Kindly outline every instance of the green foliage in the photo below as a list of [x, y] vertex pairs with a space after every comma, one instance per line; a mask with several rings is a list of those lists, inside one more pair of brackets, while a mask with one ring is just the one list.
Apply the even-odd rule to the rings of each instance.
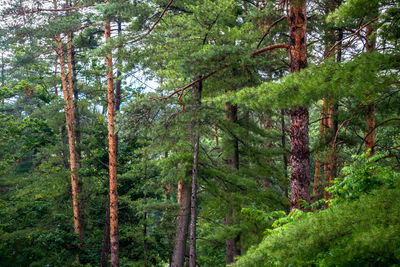
[[335, 179], [334, 181], [334, 185], [327, 190], [332, 193], [332, 200], [329, 202], [334, 205], [343, 200], [351, 200], [359, 198], [362, 194], [371, 192], [373, 190], [383, 185], [392, 186], [400, 178], [399, 173], [394, 173], [390, 167], [384, 167], [380, 165], [378, 161], [385, 157], [385, 156], [381, 154], [369, 156], [369, 152], [359, 155], [354, 155], [353, 157], [356, 161], [352, 164], [343, 168], [342, 171], [342, 176]]
[[[288, 51], [279, 49], [252, 56], [265, 32], [269, 30], [259, 47], [288, 42], [288, 30], [283, 1], [228, 0], [174, 1], [159, 21], [160, 15], [170, 1], [162, 0], [140, 1], [111, 0], [106, 2], [94, 0], [68, 1], [86, 8], [55, 12], [39, 10], [53, 7], [51, 1], [5, 1], [0, 13], [5, 22], [0, 27], [1, 68], [0, 105], [0, 266], [100, 266], [108, 192], [108, 144], [105, 51], [112, 53], [114, 65], [114, 85], [121, 81], [121, 110], [116, 111], [116, 131], [118, 135], [119, 238], [121, 266], [165, 266], [169, 263], [174, 244], [177, 210], [177, 185], [179, 181], [191, 182], [193, 164], [193, 132], [199, 130], [200, 138], [197, 238], [197, 263], [201, 266], [225, 266], [225, 239], [234, 239], [243, 256], [238, 259], [237, 266], [385, 266], [399, 264], [399, 193], [398, 160], [400, 156], [398, 126], [400, 114], [399, 81], [399, 0], [308, 1], [307, 43], [309, 67], [297, 73], [288, 74]], [[288, 139], [289, 111], [293, 107], [308, 106], [310, 114], [311, 173], [316, 152], [326, 154], [331, 151], [329, 136], [320, 140], [318, 128], [323, 97], [331, 99], [338, 108], [335, 121], [339, 129], [336, 149], [339, 167], [346, 165], [330, 190], [333, 196], [329, 210], [306, 213], [299, 210], [288, 212], [290, 191], [288, 172], [285, 168], [290, 152]], [[68, 139], [59, 66], [54, 37], [60, 33], [67, 68], [66, 34], [73, 30], [73, 83], [76, 144], [79, 161], [79, 199], [85, 236], [81, 241], [73, 232]], [[366, 105], [375, 103], [377, 151], [385, 151], [385, 156], [349, 156], [361, 153], [364, 144]], [[202, 81], [202, 103], [199, 109], [193, 108], [192, 87], [171, 97], [167, 96], [198, 78], [215, 71], [214, 75]], [[365, 29], [349, 38], [361, 25], [380, 15], [372, 25], [378, 43], [376, 51], [363, 54]], [[333, 57], [322, 60], [322, 56], [338, 39], [341, 32], [345, 38], [340, 62]], [[104, 45], [104, 20], [112, 22], [112, 37]], [[228, 104], [238, 106], [237, 119], [228, 119]], [[236, 152], [239, 158], [238, 169], [231, 162]], [[304, 207], [318, 206], [325, 200], [321, 199], [311, 206], [303, 200]], [[65, 2], [58, 1], [58, 8], [65, 8]], [[117, 32], [119, 21], [123, 30]]]
[[[326, 266], [362, 266], [369, 265], [380, 266], [395, 265], [400, 263], [399, 251], [400, 239], [398, 238], [400, 226], [398, 197], [400, 196], [400, 182], [398, 173], [388, 168], [381, 168], [375, 161], [382, 156], [376, 156], [370, 158], [358, 167], [346, 167], [343, 171], [348, 174], [341, 184], [337, 182], [331, 191], [338, 197], [342, 197], [342, 200], [326, 210], [320, 211], [303, 216], [298, 220], [293, 220], [282, 227], [270, 231], [260, 245], [251, 249], [247, 254], [241, 257], [233, 266], [303, 266], [307, 265]], [[350, 183], [355, 186], [342, 191]]]

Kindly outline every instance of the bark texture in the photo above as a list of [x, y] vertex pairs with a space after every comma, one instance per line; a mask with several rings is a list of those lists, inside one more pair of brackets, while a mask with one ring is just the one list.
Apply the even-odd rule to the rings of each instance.
[[191, 196], [191, 187], [189, 183], [185, 181], [181, 181], [181, 200], [178, 214], [177, 218], [175, 243], [172, 258], [171, 267], [183, 267], [185, 260], [186, 248], [186, 244], [188, 233], [189, 217], [191, 201], [190, 202]]
[[[108, 261], [110, 249], [110, 201], [109, 194], [108, 192], [107, 203], [104, 232], [102, 251], [102, 267], [104, 267], [108, 266]], [[119, 111], [121, 102], [121, 73], [118, 68], [117, 71], [117, 77], [115, 93], [115, 103], [114, 108], [115, 112]], [[115, 133], [115, 150], [118, 157], [118, 135], [119, 134]], [[118, 25], [118, 34], [122, 33], [122, 29], [120, 20], [119, 19], [117, 23]], [[118, 60], [120, 60], [119, 57]]]
[[199, 157], [200, 134], [199, 132], [200, 122], [198, 118], [198, 114], [201, 104], [202, 82], [200, 82], [194, 86], [192, 90], [194, 101], [193, 105], [195, 113], [195, 121], [193, 129], [194, 135], [194, 154], [192, 174], [191, 204], [191, 213], [190, 236], [189, 264], [189, 267], [196, 267], [196, 233], [197, 213], [197, 209], [196, 205], [197, 199], [198, 175]]
[[[310, 187], [309, 170], [309, 139], [308, 135], [309, 117], [308, 109], [304, 107], [291, 108], [289, 112], [290, 120], [291, 165], [291, 194], [290, 209], [306, 210], [300, 206], [300, 200], [310, 202], [309, 185]], [[289, 21], [290, 37], [289, 50], [290, 72], [295, 72], [307, 67], [307, 40], [306, 42], [307, 27], [306, 0], [291, 0], [288, 21]]]
[[[109, 151], [109, 186], [110, 208], [110, 232], [111, 254], [111, 267], [119, 267], [119, 252], [118, 229], [118, 202], [117, 179], [117, 159], [116, 144], [114, 120], [115, 115], [114, 104], [115, 99], [114, 92], [113, 70], [111, 53], [106, 53], [107, 77], [108, 106], [108, 129]], [[105, 38], [106, 42], [110, 38], [111, 30], [110, 23], [107, 21], [105, 29]]]

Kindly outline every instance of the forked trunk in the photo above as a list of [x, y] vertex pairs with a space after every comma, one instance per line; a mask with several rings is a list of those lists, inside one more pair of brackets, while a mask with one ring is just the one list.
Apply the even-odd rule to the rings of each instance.
[[60, 64], [60, 68], [65, 107], [65, 112], [67, 128], [69, 148], [70, 164], [71, 176], [72, 198], [73, 205], [74, 227], [74, 232], [80, 236], [81, 236], [80, 214], [78, 194], [78, 182], [77, 167], [76, 156], [75, 139], [74, 124], [73, 97], [70, 93], [71, 89], [68, 90], [67, 80], [64, 62], [62, 44], [60, 35], [57, 35], [56, 40], [58, 48], [58, 55]]

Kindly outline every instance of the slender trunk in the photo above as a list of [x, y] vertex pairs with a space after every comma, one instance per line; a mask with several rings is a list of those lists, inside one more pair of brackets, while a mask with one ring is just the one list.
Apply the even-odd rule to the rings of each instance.
[[[225, 256], [226, 260], [226, 264], [230, 264], [234, 262], [234, 257], [240, 254], [236, 244], [239, 238], [237, 235], [236, 237], [225, 240], [226, 255]], [[238, 142], [237, 138], [233, 137], [232, 142], [233, 149], [233, 153], [231, 157], [230, 157], [225, 160], [225, 164], [230, 165], [234, 169], [239, 169], [239, 157]], [[237, 123], [238, 119], [238, 109], [236, 105], [226, 104], [225, 108], [226, 112], [226, 117], [232, 124]], [[233, 209], [229, 209], [223, 222], [228, 226], [233, 224], [235, 220]]]
[[[79, 171], [81, 164], [81, 158], [80, 141], [81, 137], [80, 130], [80, 124], [78, 108], [77, 103], [78, 105], [78, 96], [76, 86], [77, 83], [75, 73], [76, 73], [75, 60], [75, 55], [72, 44], [72, 34], [71, 32], [67, 34], [67, 37], [68, 72], [69, 94], [72, 96], [74, 96], [72, 100], [73, 102], [74, 122], [75, 144], [76, 166], [76, 171]], [[84, 202], [81, 200], [79, 207], [80, 209], [80, 238], [84, 237], [85, 228], [85, 224], [82, 212], [84, 206]], [[82, 184], [78, 180], [78, 194], [81, 195], [82, 191]], [[67, 3], [68, 6], [68, 0]]]
[[[309, 138], [308, 134], [309, 118], [308, 107], [290, 108], [290, 132], [291, 154], [291, 209], [298, 209], [307, 210], [300, 206], [300, 200], [310, 203], [309, 185], [310, 187], [309, 170]], [[290, 0], [290, 9], [288, 18], [290, 31], [289, 57], [290, 63], [290, 72], [296, 72], [307, 67], [307, 25], [306, 0]]]
[[65, 107], [65, 112], [67, 128], [68, 136], [69, 149], [70, 163], [71, 176], [72, 196], [73, 207], [74, 223], [74, 232], [80, 236], [81, 236], [80, 213], [78, 195], [78, 181], [76, 157], [75, 140], [74, 125], [73, 98], [72, 94], [70, 94], [71, 90], [68, 90], [67, 80], [64, 62], [62, 46], [61, 38], [60, 34], [56, 36], [56, 40], [58, 47], [58, 52], [60, 64], [61, 76]]
[[172, 258], [171, 267], [183, 267], [185, 260], [186, 248], [186, 244], [188, 232], [189, 217], [190, 209], [191, 188], [189, 183], [185, 181], [181, 181], [181, 192], [180, 205], [178, 215], [176, 221], [177, 221], [176, 228], [176, 232], [174, 248]]
[[[374, 155], [376, 150], [375, 147], [375, 101], [373, 100], [367, 105], [366, 110], [366, 123], [367, 125], [366, 130], [365, 147], [366, 151], [370, 150], [370, 152], [369, 156], [373, 156]], [[374, 30], [371, 26], [367, 26], [366, 29], [366, 40], [367, 38], [366, 51], [369, 52], [375, 50], [376, 44], [376, 39], [372, 37]], [[367, 93], [367, 98], [370, 99], [370, 93]]]
[[[108, 129], [109, 151], [109, 177], [110, 215], [110, 232], [111, 254], [111, 267], [119, 267], [119, 253], [118, 230], [118, 202], [117, 179], [117, 165], [116, 140], [114, 130], [115, 130], [114, 123], [114, 116], [115, 112], [114, 107], [114, 88], [113, 75], [112, 58], [110, 53], [106, 53], [107, 77], [108, 106]], [[105, 28], [105, 38], [106, 42], [110, 38], [111, 32], [110, 22], [107, 22]]]
[[194, 109], [196, 121], [195, 121], [193, 129], [195, 134], [194, 139], [194, 154], [192, 175], [191, 206], [191, 213], [190, 236], [190, 240], [189, 263], [189, 267], [196, 267], [196, 232], [197, 212], [196, 203], [197, 197], [198, 175], [198, 166], [200, 134], [199, 132], [200, 122], [198, 118], [198, 114], [201, 104], [202, 83], [201, 82], [193, 86], [192, 90], [194, 99]]
[[[103, 241], [102, 254], [102, 267], [104, 267], [108, 266], [108, 262], [110, 247], [110, 210], [109, 212], [110, 206], [110, 202], [109, 193], [108, 191], [107, 203], [107, 207], [105, 219], [105, 224]], [[114, 108], [115, 112], [119, 111], [121, 102], [121, 73], [118, 68], [117, 71], [117, 78], [116, 85], [115, 100], [115, 104]], [[115, 148], [116, 154], [118, 157], [118, 133], [115, 133]], [[122, 21], [118, 20], [118, 34], [120, 34], [122, 30], [121, 29], [121, 22]], [[119, 56], [117, 60], [120, 60]]]

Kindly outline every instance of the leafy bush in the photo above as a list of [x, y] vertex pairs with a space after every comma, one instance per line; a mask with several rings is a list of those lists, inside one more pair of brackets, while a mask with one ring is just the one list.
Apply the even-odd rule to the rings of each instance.
[[363, 162], [345, 168], [344, 173], [347, 174], [342, 180], [338, 180], [332, 190], [337, 200], [329, 209], [317, 212], [286, 224], [285, 227], [279, 227], [269, 233], [260, 245], [249, 250], [247, 254], [240, 258], [233, 266], [359, 266], [397, 266], [400, 262], [400, 201], [400, 181], [398, 174], [388, 168], [381, 167], [375, 162], [380, 156], [368, 158]]

